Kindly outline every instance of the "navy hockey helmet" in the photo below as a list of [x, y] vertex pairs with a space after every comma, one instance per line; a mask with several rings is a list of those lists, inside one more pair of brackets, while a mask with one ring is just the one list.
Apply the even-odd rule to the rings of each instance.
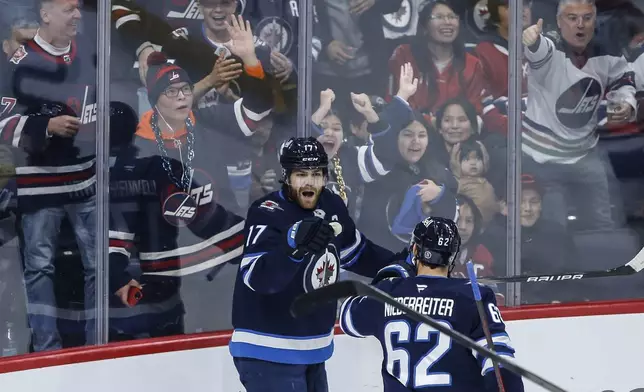
[[460, 249], [461, 241], [457, 226], [452, 220], [438, 217], [429, 217], [417, 224], [413, 232], [410, 247], [417, 246], [417, 250], [414, 257], [423, 264], [433, 266], [444, 266], [449, 267], [450, 272], [453, 267], [454, 261]]
[[282, 167], [285, 181], [293, 169], [323, 169], [325, 175], [327, 175], [328, 169], [328, 157], [322, 144], [316, 139], [312, 137], [305, 138], [301, 137], [296, 138], [294, 137], [284, 142], [280, 149], [280, 163]]

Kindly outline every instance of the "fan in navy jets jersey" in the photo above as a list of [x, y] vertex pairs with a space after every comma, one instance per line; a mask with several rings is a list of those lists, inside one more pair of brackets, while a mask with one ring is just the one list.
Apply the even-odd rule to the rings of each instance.
[[[380, 342], [384, 356], [381, 370], [385, 392], [423, 391], [428, 390], [439, 392], [499, 391], [491, 360], [453, 342], [449, 336], [440, 333], [428, 325], [416, 322], [406, 317], [404, 313], [388, 305], [366, 297], [351, 297], [346, 299], [341, 308], [340, 326], [347, 335], [360, 338], [373, 335]], [[410, 268], [405, 263], [388, 266], [378, 273], [373, 282], [378, 288], [394, 297], [399, 302], [422, 314], [437, 320], [444, 325], [469, 337], [481, 345], [486, 345], [486, 338], [468, 280], [449, 277], [460, 248], [460, 238], [456, 224], [448, 219], [430, 217], [417, 224], [415, 228], [409, 250], [414, 268]], [[482, 298], [495, 350], [499, 355], [514, 357], [514, 351], [492, 291], [488, 286], [480, 286]], [[501, 367], [501, 374], [506, 392], [520, 392], [524, 390], [521, 378]]]
[[[96, 51], [81, 39], [75, 39], [76, 24], [80, 22], [81, 16], [77, 0], [44, 0], [42, 14], [48, 21], [42, 23], [35, 37], [19, 47], [10, 58], [3, 81], [0, 114], [0, 132], [2, 142], [23, 150], [28, 156], [17, 172], [21, 207], [32, 211], [44, 207], [88, 200], [94, 193], [95, 136], [96, 126]], [[57, 24], [65, 24], [66, 33], [60, 34]], [[37, 167], [57, 167], [57, 170], [42, 171]], [[67, 20], [58, 21], [58, 15], [65, 12]]]
[[[148, 94], [153, 110], [144, 114], [130, 149], [118, 157], [111, 173], [112, 183], [110, 214], [110, 290], [127, 305], [129, 291], [135, 287], [143, 290], [140, 315], [131, 319], [111, 322], [112, 328], [134, 336], [142, 333], [157, 336], [183, 332], [180, 320], [183, 309], [179, 296], [179, 285], [189, 285], [193, 278], [205, 282], [205, 273], [214, 267], [233, 260], [242, 254], [244, 221], [228, 181], [225, 163], [222, 158], [232, 139], [252, 135], [258, 121], [266, 117], [272, 106], [271, 93], [259, 94], [262, 89], [267, 90], [261, 65], [256, 59], [247, 63], [245, 71], [254, 76], [256, 94], [231, 104], [192, 111], [193, 98], [191, 82], [186, 72], [179, 67], [165, 62], [166, 58], [159, 53], [149, 57]], [[243, 58], [242, 47], [252, 54], [253, 48], [251, 35], [249, 46], [236, 41], [236, 49]], [[140, 275], [132, 273], [130, 264], [137, 255], [140, 262]]]
[[[256, 37], [268, 45], [273, 51], [281, 53], [288, 57], [294, 65], [298, 63], [298, 42], [300, 9], [299, 0], [281, 0], [275, 1], [247, 0], [244, 16], [250, 20], [253, 25]], [[313, 55], [315, 57], [320, 48], [319, 40], [314, 38], [313, 43]]]
[[[199, 15], [200, 23], [177, 24], [158, 15], [158, 9], [151, 4], [124, 0], [116, 0], [112, 8], [112, 15], [117, 29], [129, 50], [138, 57], [141, 77], [145, 79], [147, 56], [155, 50], [153, 44], [162, 47], [163, 52], [188, 72], [193, 80], [197, 81], [195, 88], [195, 96], [202, 107], [216, 104], [220, 101], [234, 101], [246, 90], [243, 75], [238, 72], [241, 59], [232, 54], [227, 46], [231, 39], [226, 23], [234, 14], [241, 15], [246, 8], [246, 0], [202, 0], [193, 4]], [[275, 88], [285, 91], [294, 91], [297, 80], [292, 61], [278, 50], [270, 47], [256, 36], [255, 41], [259, 58], [268, 74], [276, 79]], [[222, 70], [232, 76], [226, 82], [213, 86], [208, 83], [207, 75], [211, 72], [218, 58], [225, 61]], [[296, 97], [291, 97], [288, 101], [294, 101]], [[207, 93], [203, 100], [198, 99]]]
[[341, 267], [362, 275], [373, 276], [393, 256], [390, 252], [372, 243], [357, 230], [342, 199], [325, 188], [328, 175], [328, 158], [321, 143], [310, 137], [289, 139], [281, 147], [280, 160], [283, 170], [283, 189], [256, 201], [249, 209], [245, 228], [246, 244], [235, 287], [233, 307], [233, 335], [229, 346], [242, 382], [248, 392], [280, 392], [288, 390], [295, 392], [324, 392], [328, 390], [324, 363], [333, 353], [333, 330], [337, 307], [332, 304], [305, 318], [293, 318], [289, 311], [292, 301], [299, 295], [333, 283], [338, 279]]
[[614, 93], [618, 98], [610, 107], [607, 121], [612, 124], [630, 122], [636, 106], [634, 74], [632, 68], [617, 46], [609, 47], [600, 44], [593, 38], [597, 11], [593, 0], [560, 0], [557, 15], [558, 32], [542, 35], [543, 19], [525, 29], [522, 38], [529, 66], [528, 81], [528, 105], [523, 121], [523, 132], [522, 151], [528, 158], [525, 165], [535, 167], [529, 169], [543, 178], [546, 191], [546, 199], [554, 201], [543, 207], [564, 225], [568, 223], [565, 218], [568, 214], [567, 203], [574, 203], [577, 209], [578, 223], [585, 229], [604, 229], [614, 227], [609, 190], [609, 178], [615, 176], [596, 147], [599, 138], [597, 127], [601, 120], [598, 115], [599, 106], [607, 93]]
[[[34, 351], [62, 349], [62, 343], [57, 327], [56, 301], [53, 278], [55, 250], [63, 217], [67, 216], [72, 223], [83, 263], [85, 276], [84, 299], [86, 310], [95, 309], [95, 199], [96, 67], [96, 49], [90, 33], [79, 37], [78, 30], [82, 17], [79, 0], [39, 0], [37, 4], [39, 28], [34, 38], [28, 40], [15, 51], [5, 66], [0, 94], [0, 142], [16, 149], [16, 182], [20, 223], [24, 241], [23, 252], [26, 291], [29, 303], [29, 320], [33, 335]], [[91, 316], [86, 324], [86, 344], [95, 344], [94, 322]]]

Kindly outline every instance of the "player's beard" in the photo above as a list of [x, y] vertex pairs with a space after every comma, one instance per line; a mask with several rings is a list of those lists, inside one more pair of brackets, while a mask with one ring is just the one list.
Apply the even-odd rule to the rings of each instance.
[[297, 188], [289, 187], [290, 191], [290, 195], [289, 195], [292, 200], [295, 200], [300, 207], [307, 210], [312, 210], [316, 207], [324, 187], [320, 187], [306, 186]]

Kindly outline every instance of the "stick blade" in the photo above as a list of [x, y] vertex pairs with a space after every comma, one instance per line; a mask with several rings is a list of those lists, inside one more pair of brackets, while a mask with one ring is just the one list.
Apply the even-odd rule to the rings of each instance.
[[312, 312], [314, 308], [327, 303], [336, 301], [342, 298], [359, 295], [359, 291], [354, 281], [348, 280], [339, 282], [320, 288], [308, 293], [303, 294], [295, 298], [295, 299], [291, 305], [290, 312], [296, 318], [304, 316]]
[[639, 272], [643, 270], [644, 268], [644, 247], [643, 249], [639, 251], [637, 255], [628, 263], [626, 265], [634, 270], [634, 272]]

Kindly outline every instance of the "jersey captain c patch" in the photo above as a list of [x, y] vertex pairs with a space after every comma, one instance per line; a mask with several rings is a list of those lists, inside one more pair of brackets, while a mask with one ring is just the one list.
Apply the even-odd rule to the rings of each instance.
[[556, 112], [558, 119], [562, 125], [572, 129], [581, 128], [588, 124], [594, 116], [596, 110], [601, 98], [602, 90], [602, 85], [595, 79], [590, 77], [586, 77], [579, 80], [562, 93], [557, 100], [556, 105]]
[[304, 281], [303, 283], [305, 292], [309, 292], [334, 283], [337, 281], [339, 274], [339, 257], [335, 245], [330, 244], [325, 253], [312, 256], [304, 273], [303, 277]]

